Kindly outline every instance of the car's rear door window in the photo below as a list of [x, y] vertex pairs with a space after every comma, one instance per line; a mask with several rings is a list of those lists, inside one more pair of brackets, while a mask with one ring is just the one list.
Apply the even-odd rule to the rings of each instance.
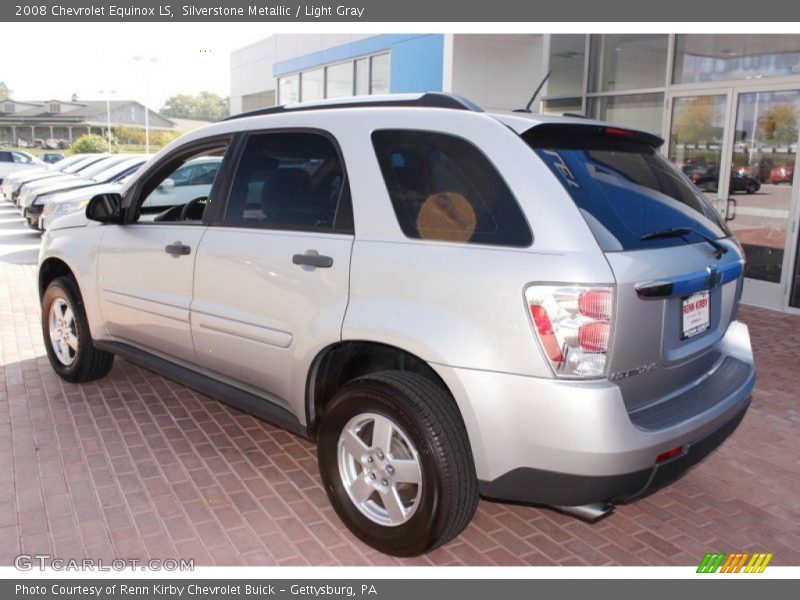
[[[659, 139], [649, 135], [611, 127], [588, 125], [543, 124], [535, 127], [522, 134], [523, 138], [545, 163], [567, 191], [583, 214], [603, 251], [614, 251], [664, 247], [703, 241], [703, 236], [716, 239], [731, 236], [730, 231], [717, 211], [693, 183], [658, 153]], [[653, 233], [687, 228], [692, 231], [684, 236], [652, 238]]]
[[413, 130], [381, 130], [372, 133], [372, 141], [397, 219], [404, 234], [410, 238], [467, 243], [513, 246], [529, 246], [532, 242], [532, 234], [520, 207], [508, 186], [487, 157], [471, 143], [459, 137], [438, 132]]

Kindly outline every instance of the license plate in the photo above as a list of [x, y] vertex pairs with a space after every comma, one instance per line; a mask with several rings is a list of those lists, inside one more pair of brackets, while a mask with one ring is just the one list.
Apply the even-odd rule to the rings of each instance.
[[682, 299], [682, 334], [681, 339], [686, 339], [697, 335], [707, 330], [710, 326], [710, 293], [706, 290], [691, 295]]

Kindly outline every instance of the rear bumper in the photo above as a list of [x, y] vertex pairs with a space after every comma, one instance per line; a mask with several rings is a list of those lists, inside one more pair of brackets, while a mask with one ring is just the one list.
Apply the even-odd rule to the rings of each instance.
[[[621, 501], [638, 497], [672, 481], [722, 443], [736, 428], [746, 412], [755, 382], [755, 373], [747, 328], [742, 323], [733, 323], [718, 347], [722, 355], [713, 373], [694, 386], [706, 385], [703, 398], [685, 391], [677, 400], [664, 401], [675, 409], [655, 411], [645, 423], [628, 412], [619, 387], [606, 380], [577, 382], [529, 377], [432, 365], [453, 393], [461, 411], [469, 435], [478, 478], [484, 495], [502, 500], [570, 506], [608, 500]], [[658, 455], [678, 447], [683, 447], [683, 454], [657, 465]], [[730, 379], [731, 370], [721, 368], [732, 361], [737, 365], [734, 379]]]
[[750, 401], [730, 420], [708, 435], [686, 446], [683, 454], [647, 469], [618, 475], [594, 476], [567, 474], [526, 467], [518, 468], [492, 481], [479, 481], [481, 494], [486, 497], [519, 502], [531, 502], [561, 506], [577, 506], [602, 501], [609, 501], [615, 503], [631, 501], [654, 492], [680, 478], [684, 473], [703, 459], [725, 441], [740, 424], [749, 406]]

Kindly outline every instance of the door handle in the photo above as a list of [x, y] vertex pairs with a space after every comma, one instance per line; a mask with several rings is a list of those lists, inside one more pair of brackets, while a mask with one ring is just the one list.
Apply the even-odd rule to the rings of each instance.
[[303, 266], [308, 266], [316, 268], [330, 268], [333, 264], [333, 257], [321, 255], [315, 250], [309, 250], [302, 254], [295, 254], [292, 259], [293, 264]]
[[729, 198], [726, 205], [725, 217], [725, 221], [728, 222], [735, 220], [736, 216], [737, 201], [733, 198]]
[[190, 246], [186, 245], [179, 241], [174, 242], [165, 246], [165, 252], [173, 256], [174, 257], [178, 257], [184, 255], [189, 255], [191, 251]]

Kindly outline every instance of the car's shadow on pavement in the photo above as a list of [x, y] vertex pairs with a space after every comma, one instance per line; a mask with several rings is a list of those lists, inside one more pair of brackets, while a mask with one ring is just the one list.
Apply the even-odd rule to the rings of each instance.
[[38, 249], [36, 248], [29, 249], [12, 252], [0, 255], [0, 263], [31, 265], [36, 264], [38, 259]]
[[38, 258], [38, 253], [40, 244], [41, 232], [31, 229], [20, 215], [16, 208], [6, 203], [5, 205], [0, 204], [0, 263], [36, 265]]

